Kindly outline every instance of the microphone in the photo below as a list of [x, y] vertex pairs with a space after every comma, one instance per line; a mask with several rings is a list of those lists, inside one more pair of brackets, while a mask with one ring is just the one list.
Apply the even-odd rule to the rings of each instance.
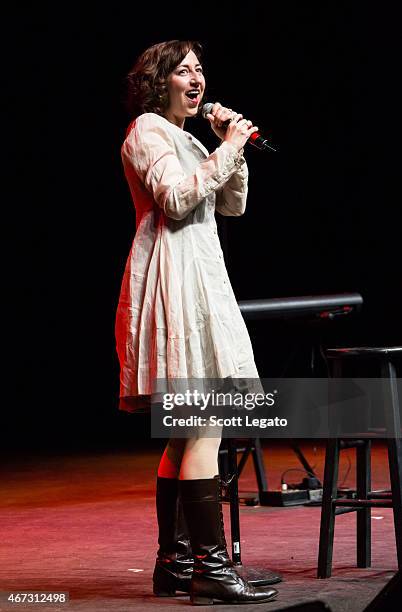
[[[266, 150], [274, 152], [278, 150], [272, 146], [263, 136], [257, 132], [255, 132], [249, 137], [248, 142], [257, 148], [261, 150]], [[207, 119], [207, 115], [211, 112], [213, 105], [212, 103], [206, 103], [202, 106], [202, 110], [201, 112], [204, 119]], [[223, 122], [222, 127], [226, 129], [230, 122], [230, 120], [226, 120], [228, 121]]]

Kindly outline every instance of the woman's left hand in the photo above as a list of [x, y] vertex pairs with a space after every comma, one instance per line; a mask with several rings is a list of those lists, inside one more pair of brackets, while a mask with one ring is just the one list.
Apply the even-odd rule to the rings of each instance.
[[[236, 114], [232, 109], [224, 107], [217, 101], [213, 106], [210, 113], [205, 116], [209, 119], [213, 132], [223, 141], [226, 131], [226, 127], [222, 127], [223, 123], [232, 118]], [[242, 118], [241, 114], [238, 119]]]

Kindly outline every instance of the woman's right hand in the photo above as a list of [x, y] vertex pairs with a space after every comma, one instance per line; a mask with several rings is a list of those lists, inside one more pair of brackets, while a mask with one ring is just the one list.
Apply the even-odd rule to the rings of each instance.
[[243, 118], [243, 115], [235, 113], [232, 118], [225, 132], [224, 141], [228, 142], [235, 146], [238, 151], [242, 149], [251, 135], [258, 131], [258, 127], [252, 125], [252, 122]]

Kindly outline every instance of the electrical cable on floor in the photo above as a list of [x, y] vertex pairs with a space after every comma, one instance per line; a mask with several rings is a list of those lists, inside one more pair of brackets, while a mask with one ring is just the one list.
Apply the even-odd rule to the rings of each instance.
[[[281, 478], [281, 485], [287, 484], [284, 479], [285, 474], [286, 474], [292, 471], [303, 472], [301, 473], [307, 474], [308, 477], [310, 477], [314, 478], [315, 476], [313, 472], [309, 472], [309, 471], [302, 468], [289, 468], [282, 473]], [[297, 485], [288, 484], [288, 487], [291, 488]]]

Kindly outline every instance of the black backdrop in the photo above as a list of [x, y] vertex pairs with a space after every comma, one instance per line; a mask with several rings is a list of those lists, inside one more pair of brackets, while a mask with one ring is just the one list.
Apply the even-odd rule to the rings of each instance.
[[[250, 117], [281, 149], [273, 156], [249, 148], [250, 187], [247, 213], [241, 218], [228, 219], [219, 227], [225, 234], [229, 274], [238, 299], [360, 291], [366, 303], [360, 317], [337, 324], [325, 331], [327, 344], [401, 344], [401, 287], [400, 174], [400, 98], [401, 46], [398, 19], [389, 5], [371, 7], [362, 3], [260, 2], [242, 6], [170, 4], [164, 8], [119, 2], [109, 5], [57, 3], [46, 14], [35, 5], [9, 17], [10, 45], [5, 59], [12, 77], [6, 91], [7, 111], [5, 127], [12, 127], [9, 154], [16, 163], [12, 173], [16, 239], [5, 263], [19, 262], [12, 276], [8, 302], [16, 319], [11, 347], [6, 356], [12, 372], [4, 387], [12, 392], [3, 412], [9, 446], [39, 446], [119, 444], [148, 438], [148, 419], [117, 412], [118, 370], [114, 344], [114, 316], [122, 272], [134, 233], [135, 217], [120, 163], [120, 148], [129, 119], [124, 108], [124, 77], [139, 53], [152, 43], [174, 38], [198, 39], [205, 48], [204, 62], [210, 101], [218, 100]], [[310, 334], [310, 329], [290, 324], [262, 323], [250, 327], [260, 371], [266, 376], [282, 371], [294, 343]], [[185, 125], [212, 150], [217, 143], [206, 122], [191, 119]]]

